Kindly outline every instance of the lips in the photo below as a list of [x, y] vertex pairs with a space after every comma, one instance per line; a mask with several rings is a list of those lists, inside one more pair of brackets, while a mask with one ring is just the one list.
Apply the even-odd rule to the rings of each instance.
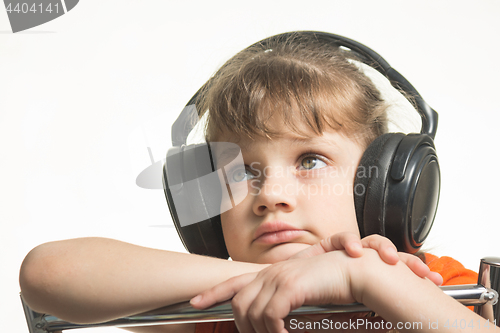
[[305, 231], [305, 230], [297, 228], [282, 221], [270, 221], [272, 222], [267, 222], [258, 227], [254, 235], [254, 242], [265, 244], [277, 244], [282, 243], [289, 242], [301, 236]]

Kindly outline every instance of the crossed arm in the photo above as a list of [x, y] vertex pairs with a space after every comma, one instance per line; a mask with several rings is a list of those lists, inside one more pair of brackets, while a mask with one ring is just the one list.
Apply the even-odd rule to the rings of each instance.
[[[201, 308], [232, 297], [236, 322], [241, 332], [284, 332], [284, 318], [290, 310], [304, 304], [362, 302], [388, 320], [411, 320], [409, 313], [418, 313], [429, 319], [443, 319], [449, 315], [449, 311], [442, 311], [443, 307], [458, 314], [462, 318], [475, 314], [442, 293], [434, 284], [440, 282], [439, 277], [429, 272], [427, 267], [418, 258], [407, 255], [397, 255], [389, 241], [380, 237], [367, 238], [361, 241], [355, 236], [338, 234], [294, 256], [291, 260], [270, 265], [243, 263], [145, 248], [108, 239], [96, 238], [76, 239], [45, 244], [33, 250], [26, 258], [22, 265], [20, 279], [23, 297], [35, 311], [52, 314], [66, 320], [81, 323], [90, 323], [104, 321], [133, 314], [190, 299], [196, 295], [202, 293], [201, 299], [191, 301], [193, 306]], [[383, 290], [395, 290], [388, 296]], [[410, 291], [402, 298], [401, 290]]]
[[[348, 243], [344, 252], [340, 250], [341, 246], [318, 246], [307, 250], [288, 261], [277, 263], [261, 271], [232, 278], [214, 287], [191, 300], [192, 305], [197, 308], [204, 308], [221, 301], [232, 298], [233, 311], [238, 329], [242, 333], [258, 332], [263, 333], [286, 333], [290, 327], [285, 319], [290, 311], [305, 304], [341, 304], [355, 302], [362, 303], [374, 311], [394, 328], [400, 323], [421, 323], [406, 331], [415, 332], [463, 332], [458, 327], [452, 327], [451, 323], [464, 321], [468, 325], [466, 331], [473, 332], [477, 330], [500, 332], [499, 328], [488, 322], [442, 292], [436, 285], [443, 281], [440, 277], [430, 272], [416, 257], [400, 253], [398, 261], [388, 249], [387, 240], [376, 238], [370, 242], [375, 242], [361, 250], [363, 255], [353, 255], [351, 246], [353, 242]], [[317, 256], [310, 257], [311, 251], [316, 251]]]

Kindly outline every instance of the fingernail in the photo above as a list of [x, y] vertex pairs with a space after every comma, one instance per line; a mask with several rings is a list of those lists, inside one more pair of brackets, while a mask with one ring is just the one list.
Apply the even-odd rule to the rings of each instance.
[[352, 248], [358, 250], [362, 249], [362, 248], [361, 244], [357, 243], [353, 243], [352, 246]]
[[202, 295], [198, 295], [196, 296], [190, 300], [191, 305], [192, 304], [195, 304], [201, 301], [202, 297]]
[[389, 247], [388, 250], [395, 255], [397, 255], [397, 250], [392, 247]]

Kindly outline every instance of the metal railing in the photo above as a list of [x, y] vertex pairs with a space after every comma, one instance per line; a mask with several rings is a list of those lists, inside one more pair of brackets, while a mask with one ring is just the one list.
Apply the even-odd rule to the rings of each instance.
[[[192, 323], [233, 320], [233, 316], [230, 302], [226, 302], [205, 310], [198, 310], [191, 307], [188, 302], [181, 303], [140, 314], [121, 318], [103, 323], [91, 324], [76, 324], [65, 321], [53, 316], [34, 312], [22, 301], [30, 333], [47, 333], [79, 328], [102, 327], [120, 327], [143, 326], [170, 324]], [[474, 285], [442, 286], [443, 292], [463, 304], [468, 306], [475, 305], [475, 312], [500, 326], [500, 304], [498, 304], [498, 290], [500, 290], [500, 258], [489, 257], [481, 260], [479, 273], [478, 284]], [[371, 311], [362, 304], [354, 303], [352, 304], [340, 305], [304, 306], [291, 312], [290, 315], [300, 315], [321, 314], [363, 312]]]

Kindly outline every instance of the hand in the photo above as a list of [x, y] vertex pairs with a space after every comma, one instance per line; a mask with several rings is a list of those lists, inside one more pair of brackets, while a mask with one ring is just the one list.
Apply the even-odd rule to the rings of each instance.
[[[377, 252], [371, 249], [365, 249], [361, 258], [352, 258], [344, 251], [334, 251], [308, 258], [293, 259], [274, 264], [257, 273], [250, 273], [232, 278], [204, 292], [191, 300], [192, 307], [202, 309], [232, 298], [233, 312], [236, 324], [241, 333], [252, 332], [265, 332], [282, 333], [286, 332], [283, 319], [294, 309], [306, 304], [312, 305], [333, 303], [338, 304], [350, 303], [356, 301], [361, 302], [365, 296], [367, 284], [373, 286], [379, 284], [374, 277], [380, 277], [386, 284], [388, 279], [394, 279], [394, 282], [405, 280], [410, 276], [420, 279], [407, 268], [403, 269], [404, 265], [412, 265], [419, 260], [416, 256], [403, 253], [399, 253], [400, 261], [395, 265], [388, 265], [382, 261]], [[401, 277], [401, 269], [407, 273]], [[379, 272], [374, 275], [366, 272]], [[373, 311], [381, 310], [374, 306]], [[371, 276], [368, 280], [365, 276]]]
[[376, 234], [367, 236], [361, 240], [357, 234], [347, 232], [342, 232], [331, 236], [322, 240], [318, 243], [294, 255], [289, 259], [307, 258], [333, 251], [341, 250], [345, 250], [348, 255], [354, 258], [362, 256], [363, 252], [363, 248], [370, 248], [376, 250], [382, 260], [388, 264], [396, 265], [402, 256], [405, 264], [419, 277], [429, 279], [438, 286], [442, 284], [443, 280], [440, 274], [431, 271], [418, 257], [403, 253], [398, 254], [396, 246], [387, 238]]
[[293, 310], [305, 304], [320, 304], [333, 303], [342, 304], [351, 303], [356, 301], [352, 295], [350, 279], [349, 260], [353, 260], [343, 251], [334, 251], [313, 257], [290, 260], [276, 263], [257, 273], [250, 273], [232, 278], [199, 295], [191, 300], [191, 304], [196, 308], [205, 308], [219, 302], [233, 298], [232, 302], [233, 312], [236, 324], [241, 333], [254, 332], [286, 332], [283, 319]]
[[379, 235], [371, 235], [362, 239], [356, 234], [348, 232], [341, 232], [324, 239], [318, 243], [298, 253], [291, 257], [292, 259], [297, 258], [306, 258], [333, 251], [341, 250], [345, 250], [351, 257], [355, 258], [360, 257], [363, 253], [362, 248], [371, 248], [377, 251], [382, 259], [389, 264], [396, 264], [399, 260], [399, 259], [395, 245], [388, 239]]

